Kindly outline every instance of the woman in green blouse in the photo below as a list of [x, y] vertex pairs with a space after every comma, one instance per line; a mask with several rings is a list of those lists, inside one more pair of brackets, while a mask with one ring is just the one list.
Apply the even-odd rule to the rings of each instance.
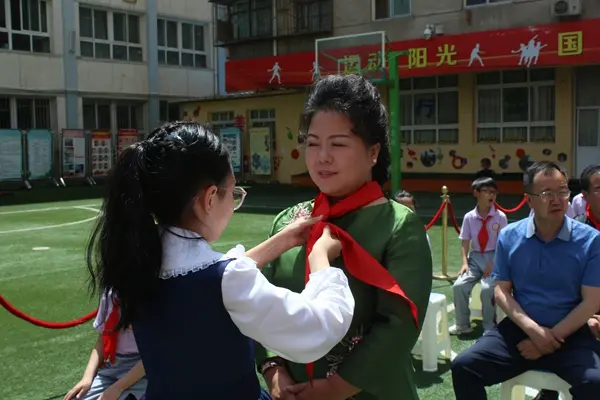
[[361, 76], [327, 76], [318, 82], [308, 100], [301, 120], [300, 133], [305, 136], [307, 170], [321, 192], [315, 200], [298, 204], [280, 213], [274, 221], [271, 236], [297, 218], [307, 215], [323, 215], [323, 221], [315, 226], [306, 246], [291, 249], [262, 270], [266, 277], [276, 285], [301, 293], [308, 277], [306, 255], [312, 247], [311, 240], [329, 223], [343, 243], [342, 257], [332, 264], [346, 271], [356, 303], [352, 325], [344, 340], [331, 350], [328, 355], [309, 366], [286, 361], [258, 344], [256, 348], [256, 362], [274, 398], [304, 400], [367, 400], [418, 399], [414, 381], [411, 351], [418, 337], [426, 312], [431, 287], [432, 261], [423, 223], [410, 209], [384, 197], [380, 186], [387, 181], [390, 161], [387, 113], [376, 88]]

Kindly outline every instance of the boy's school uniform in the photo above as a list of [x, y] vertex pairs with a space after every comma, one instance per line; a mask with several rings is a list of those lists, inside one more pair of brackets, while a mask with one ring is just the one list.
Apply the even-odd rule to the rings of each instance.
[[499, 233], [508, 223], [506, 214], [492, 206], [486, 217], [482, 218], [479, 214], [476, 207], [465, 215], [459, 236], [460, 240], [469, 240], [471, 244], [471, 250], [468, 256], [468, 271], [457, 278], [453, 286], [456, 317], [456, 324], [458, 328], [465, 328], [470, 327], [470, 317], [469, 300], [473, 288], [477, 283], [481, 283], [481, 296], [483, 320], [483, 326], [486, 331], [495, 327], [495, 307], [493, 301], [493, 282], [491, 275], [483, 279], [483, 273], [489, 264], [493, 263], [496, 245]]

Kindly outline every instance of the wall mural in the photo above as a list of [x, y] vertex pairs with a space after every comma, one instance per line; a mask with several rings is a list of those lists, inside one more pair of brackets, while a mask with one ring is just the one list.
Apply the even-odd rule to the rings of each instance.
[[561, 164], [562, 163], [566, 162], [568, 158], [566, 153], [559, 153], [557, 157], [557, 162], [558, 160]]
[[456, 170], [460, 170], [464, 168], [467, 164], [468, 163], [468, 159], [467, 158], [460, 155], [459, 154], [456, 150], [451, 150], [449, 151], [449, 155], [451, 158], [451, 163], [452, 167]]

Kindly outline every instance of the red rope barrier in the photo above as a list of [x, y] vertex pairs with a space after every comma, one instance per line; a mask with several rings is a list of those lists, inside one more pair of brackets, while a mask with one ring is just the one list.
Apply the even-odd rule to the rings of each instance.
[[523, 198], [519, 204], [515, 207], [511, 209], [506, 209], [501, 206], [496, 202], [494, 204], [497, 209], [505, 213], [513, 213], [517, 211], [521, 208], [526, 204], [526, 197], [523, 197]]
[[51, 329], [64, 329], [74, 327], [80, 325], [94, 319], [98, 311], [96, 310], [82, 317], [72, 321], [62, 322], [58, 323], [45, 321], [37, 319], [33, 317], [27, 315], [21, 311], [17, 309], [12, 305], [0, 294], [0, 303], [7, 311], [15, 316], [32, 324], [41, 327]]
[[457, 221], [455, 216], [453, 207], [452, 203], [449, 203], [448, 210], [449, 216], [453, 226], [458, 234], [460, 234], [461, 230], [460, 226]]
[[444, 201], [432, 219], [426, 226], [425, 229], [428, 230], [429, 230], [440, 217], [443, 211], [447, 204], [445, 201]]

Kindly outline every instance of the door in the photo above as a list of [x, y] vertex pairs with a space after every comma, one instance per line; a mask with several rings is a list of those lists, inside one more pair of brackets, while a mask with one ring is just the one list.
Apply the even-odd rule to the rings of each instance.
[[577, 110], [577, 131], [576, 154], [576, 172], [578, 178], [584, 168], [591, 164], [600, 163], [600, 107], [579, 107]]

